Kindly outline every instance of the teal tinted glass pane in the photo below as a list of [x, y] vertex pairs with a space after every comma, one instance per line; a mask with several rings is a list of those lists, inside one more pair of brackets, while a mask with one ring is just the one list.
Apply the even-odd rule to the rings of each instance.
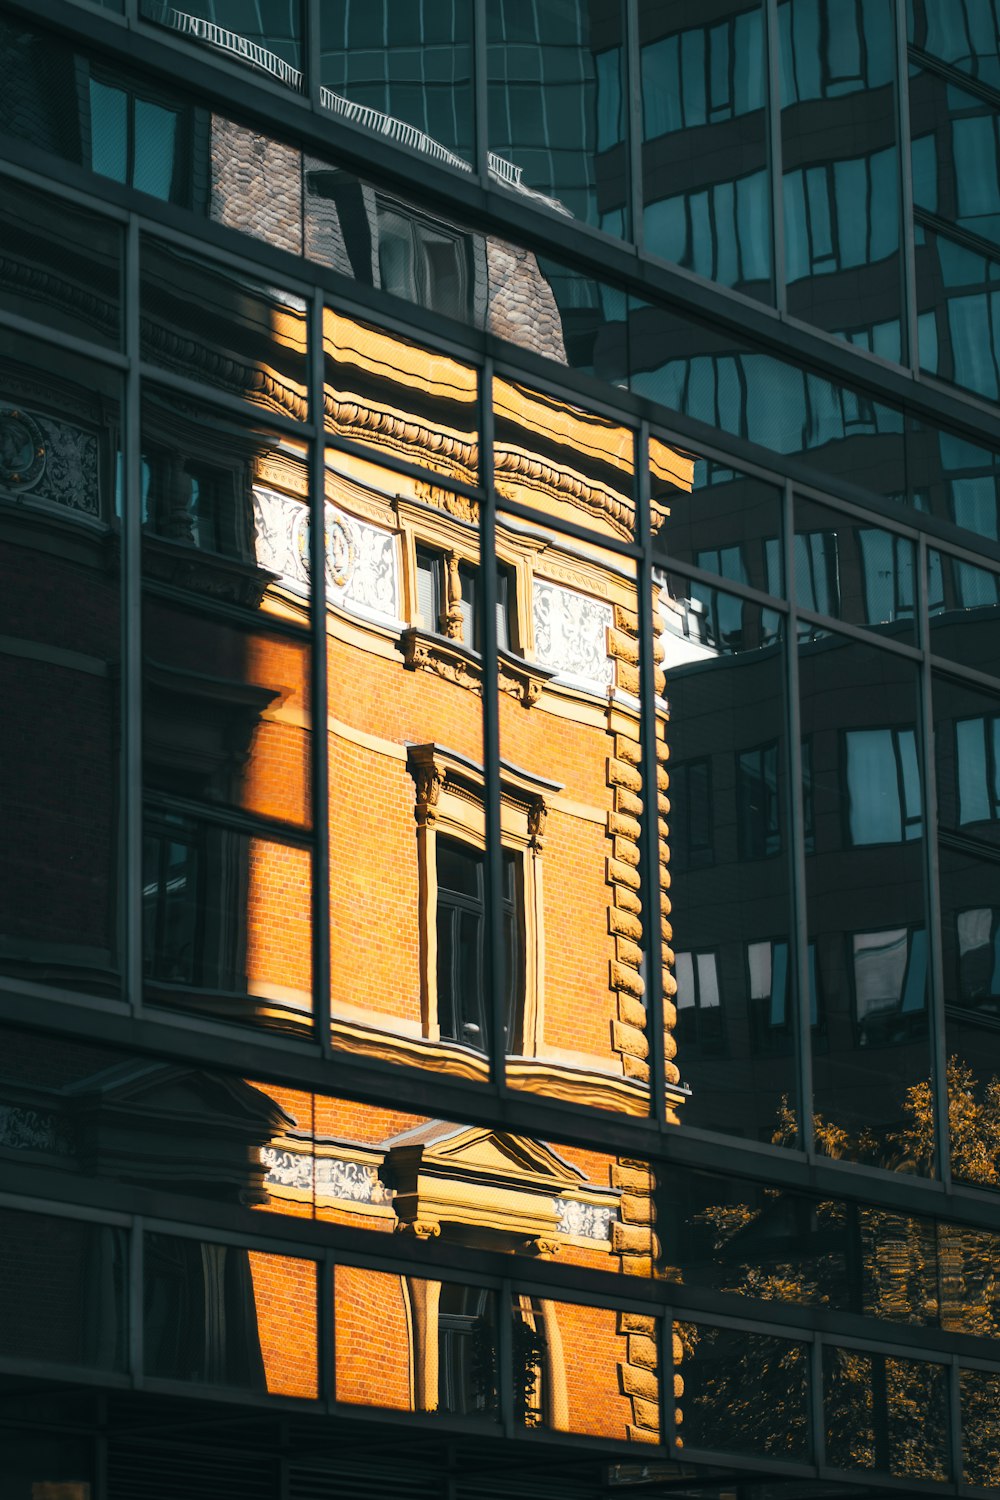
[[462, 0], [324, 0], [320, 7], [320, 68], [324, 106], [363, 129], [402, 142], [442, 164], [468, 168], [473, 153], [471, 29], [471, 8]]
[[246, 66], [292, 88], [301, 89], [301, 20], [299, 0], [184, 0], [176, 7], [167, 0], [140, 0], [140, 14], [202, 45], [216, 54]]
[[94, 172], [123, 184], [127, 179], [128, 151], [128, 95], [121, 89], [106, 85], [92, 78], [90, 82], [91, 130], [91, 166]]
[[771, 299], [771, 236], [763, 78], [766, 70], [761, 6], [741, 0], [713, 8], [710, 19], [694, 0], [668, 7], [646, 7], [640, 15], [644, 203], [643, 218], [646, 251], [767, 301]]
[[866, 0], [846, 8], [834, 0], [784, 0], [779, 8], [786, 271], [789, 312], [895, 362], [901, 358], [901, 296], [899, 254], [900, 197], [893, 67], [894, 43], [890, 0]]
[[928, 553], [928, 606], [930, 613], [931, 650], [936, 654], [1000, 677], [1000, 571], [978, 565], [944, 552], [932, 549]]
[[919, 359], [921, 369], [994, 401], [1000, 396], [1000, 259], [985, 255], [924, 228], [916, 248]]
[[912, 541], [887, 530], [860, 522], [858, 518], [812, 502], [797, 498], [794, 557], [796, 598], [799, 606], [861, 625], [871, 626], [883, 634], [912, 642], [914, 633], [916, 552]]
[[995, 87], [1000, 86], [1000, 11], [995, 0], [907, 0], [907, 31], [911, 44]]
[[902, 412], [851, 388], [743, 344], [734, 338], [680, 317], [671, 310], [632, 300], [629, 304], [629, 351], [632, 389], [710, 425], [782, 453], [807, 455], [810, 463], [827, 474], [840, 476], [847, 482], [902, 501], [906, 495]]
[[910, 496], [915, 508], [953, 523], [970, 534], [965, 543], [974, 548], [976, 536], [996, 540], [1000, 535], [1000, 494], [997, 487], [1000, 474], [1000, 454], [947, 430], [929, 427], [912, 420], [907, 434], [907, 468], [911, 477]]
[[[926, 209], [995, 244], [1000, 244], [1000, 115], [986, 100], [962, 89], [940, 75], [912, 67], [909, 86], [914, 168], [914, 200], [917, 207]], [[936, 172], [930, 172], [930, 156], [936, 159]]]
[[135, 156], [133, 172], [133, 187], [169, 202], [171, 196], [178, 117], [176, 112], [140, 98], [135, 101]]
[[626, 157], [623, 94], [623, 32], [618, 6], [597, 7], [580, 0], [497, 0], [487, 7], [488, 134], [494, 180], [511, 191], [539, 196], [560, 212], [616, 234], [622, 233], [625, 209]]

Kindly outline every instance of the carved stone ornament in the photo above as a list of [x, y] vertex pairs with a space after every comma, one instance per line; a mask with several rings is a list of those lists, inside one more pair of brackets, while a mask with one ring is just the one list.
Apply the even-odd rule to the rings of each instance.
[[538, 797], [529, 805], [527, 822], [530, 846], [540, 853], [544, 846], [544, 834], [546, 825], [548, 808], [544, 798]]
[[403, 1221], [396, 1224], [396, 1232], [410, 1234], [418, 1240], [423, 1241], [440, 1236], [442, 1227], [438, 1221], [416, 1219], [411, 1221]]
[[46, 465], [47, 449], [41, 428], [32, 416], [20, 409], [1, 407], [0, 412], [0, 483], [9, 490], [20, 491], [30, 490], [41, 478]]
[[414, 773], [416, 786], [415, 809], [415, 816], [418, 826], [433, 827], [437, 819], [437, 809], [444, 780], [443, 774], [434, 765], [423, 765], [416, 767]]
[[557, 1228], [562, 1234], [602, 1241], [610, 1240], [612, 1232], [611, 1227], [617, 1216], [614, 1208], [589, 1204], [566, 1198], [555, 1198], [554, 1205], [558, 1220]]
[[478, 694], [482, 693], [482, 672], [479, 660], [465, 648], [445, 638], [420, 631], [414, 626], [401, 632], [399, 647], [403, 655], [405, 667], [409, 670], [427, 670], [443, 678]]

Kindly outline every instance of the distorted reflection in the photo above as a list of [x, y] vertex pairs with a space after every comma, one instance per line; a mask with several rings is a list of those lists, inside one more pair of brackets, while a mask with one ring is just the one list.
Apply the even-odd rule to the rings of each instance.
[[[181, 0], [176, 7], [167, 0], [141, 0], [140, 13], [148, 19], [208, 47], [227, 59], [238, 62], [291, 88], [302, 89], [300, 7], [295, 0], [280, 0], [276, 3], [234, 6], [225, 0]], [[239, 31], [229, 29], [238, 16]]]
[[765, 110], [764, 24], [761, 6], [742, 0], [726, 0], [707, 15], [698, 0], [683, 0], [668, 7], [643, 6], [639, 18], [642, 101], [643, 226], [646, 250], [765, 301], [772, 298], [769, 191]]
[[306, 419], [306, 322], [304, 301], [280, 288], [265, 286], [183, 251], [148, 239], [142, 245], [140, 293], [142, 357], [154, 364], [221, 389], [262, 410], [298, 420]]
[[807, 1348], [788, 1339], [717, 1326], [687, 1322], [674, 1324], [674, 1359], [683, 1371], [683, 1435], [675, 1441], [685, 1448], [803, 1460], [810, 1456], [812, 1442], [807, 1401], [809, 1384]]
[[[303, 445], [200, 402], [148, 393], [143, 410], [143, 734], [145, 805], [143, 913], [147, 995], [158, 1003], [188, 1007], [240, 1021], [299, 1029], [311, 1016], [311, 855], [303, 831], [311, 819], [308, 635], [310, 544], [307, 476]], [[247, 366], [245, 385], [254, 389], [254, 366]]]
[[845, 12], [832, 0], [783, 0], [780, 6], [784, 232], [789, 311], [856, 344], [895, 361], [901, 358], [900, 206], [895, 91], [895, 38], [891, 0], [870, 0]]
[[809, 921], [815, 1128], [817, 1147], [826, 1154], [911, 1172], [934, 1173], [935, 1163], [928, 1015], [928, 954], [923, 861], [924, 823], [916, 722], [916, 681], [911, 663], [830, 633], [799, 644], [801, 722], [804, 743], [808, 743], [809, 795], [813, 836], [805, 867]]
[[36, 192], [4, 176], [0, 182], [0, 305], [4, 310], [36, 319], [60, 330], [114, 348], [120, 344], [119, 282], [121, 258], [120, 231], [116, 225], [67, 203]]
[[0, 570], [4, 579], [3, 628], [0, 637], [0, 696], [4, 705], [5, 837], [0, 873], [0, 968], [4, 973], [111, 995], [119, 989], [118, 901], [121, 703], [118, 528], [121, 497], [116, 481], [121, 443], [121, 383], [117, 372], [7, 330], [0, 367]]
[[896, 1359], [858, 1349], [828, 1346], [823, 1349], [823, 1400], [826, 1430], [826, 1461], [834, 1467], [852, 1470], [874, 1470], [900, 1477], [942, 1480], [949, 1474], [947, 1366], [918, 1360]]
[[466, 484], [478, 482], [478, 437], [477, 377], [475, 369], [395, 335], [327, 309], [324, 313], [324, 346], [326, 372], [324, 421], [328, 431]]
[[963, 1179], [994, 1187], [1000, 1185], [1000, 1052], [996, 1040], [996, 1018], [1000, 1008], [1000, 903], [997, 899], [997, 870], [1000, 845], [1000, 700], [965, 683], [935, 674], [933, 696], [938, 776], [938, 855], [941, 890], [949, 1131], [954, 1175]]

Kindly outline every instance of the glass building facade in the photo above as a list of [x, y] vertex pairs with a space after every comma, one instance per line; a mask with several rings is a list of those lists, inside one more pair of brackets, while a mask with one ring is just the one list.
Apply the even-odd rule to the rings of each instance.
[[0, 1500], [612, 1500], [810, 1500], [889, 1493], [983, 1496], [1000, 1483], [1000, 14], [983, 0], [0, 0], [0, 796]]

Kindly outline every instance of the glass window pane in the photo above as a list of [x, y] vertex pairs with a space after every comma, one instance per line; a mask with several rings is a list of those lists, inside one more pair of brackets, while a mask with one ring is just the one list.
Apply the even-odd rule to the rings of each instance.
[[[513, 648], [499, 659], [499, 697], [503, 848], [518, 867], [520, 908], [514, 918], [508, 963], [520, 973], [507, 1045], [507, 1079], [514, 1087], [635, 1115], [649, 1113], [649, 1036], [644, 996], [650, 964], [659, 960], [648, 934], [648, 888], [638, 869], [644, 812], [641, 765], [638, 604], [635, 563], [600, 547], [501, 511], [497, 521], [497, 552], [515, 575]], [[495, 385], [497, 490], [582, 525], [629, 531], [631, 433], [499, 381]], [[664, 1039], [667, 1079], [677, 1083], [673, 1037]], [[534, 422], [536, 412], [550, 420], [549, 431]], [[570, 955], [563, 935], [573, 933]]]
[[928, 598], [931, 650], [936, 654], [1000, 678], [1000, 573], [935, 549], [928, 549]]
[[[406, 1411], [433, 1412], [493, 1425], [498, 1419], [497, 1315], [495, 1294], [486, 1288], [385, 1273], [358, 1266], [337, 1265], [334, 1275], [336, 1374], [336, 1395], [339, 1402]], [[373, 1358], [373, 1318], [377, 1314], [378, 1356]]]
[[990, 1488], [994, 1485], [1000, 1461], [1000, 1430], [997, 1423], [997, 1412], [1000, 1407], [1000, 1370], [961, 1369], [959, 1373], [962, 1428], [962, 1476], [966, 1483]]
[[[665, 1001], [668, 1019], [676, 1018], [677, 1068], [692, 1093], [679, 1110], [680, 1123], [784, 1146], [796, 1144], [795, 970], [788, 962], [790, 911], [783, 641], [780, 616], [711, 584], [670, 573], [668, 561], [654, 569], [658, 629], [657, 652], [662, 654], [669, 713], [665, 726], [667, 789], [660, 803], [670, 852], [669, 941], [676, 954], [676, 994]], [[669, 521], [657, 536], [657, 546], [670, 547]]]
[[277, 287], [263, 285], [174, 248], [144, 238], [142, 248], [141, 310], [141, 350], [145, 360], [225, 391], [258, 408], [300, 421], [306, 419], [306, 322], [304, 301]]
[[1000, 86], [1000, 37], [995, 20], [995, 10], [991, 0], [907, 0], [908, 37], [912, 44], [994, 87]]
[[900, 190], [893, 77], [895, 45], [891, 0], [865, 0], [846, 9], [830, 0], [784, 0], [779, 7], [786, 268], [789, 311], [861, 347], [898, 362], [901, 356], [901, 301], [899, 247]]
[[0, 178], [0, 308], [115, 349], [120, 344], [120, 232], [118, 226], [63, 200], [41, 194], [7, 177]]
[[828, 1154], [900, 1171], [934, 1172], [932, 1097], [927, 1011], [927, 947], [924, 899], [922, 799], [916, 749], [916, 681], [911, 664], [832, 634], [798, 645], [802, 731], [811, 744], [812, 843], [805, 858], [810, 941], [816, 957], [816, 1020], [812, 1028], [815, 1131], [818, 1149]]
[[978, 252], [922, 227], [915, 248], [917, 277], [919, 356], [921, 369], [995, 402], [1000, 390], [1000, 260]]
[[121, 1229], [70, 1218], [16, 1211], [0, 1207], [0, 1241], [3, 1247], [3, 1315], [0, 1319], [0, 1353], [5, 1358], [112, 1371], [124, 1370], [127, 1360], [127, 1237]]
[[[916, 547], [909, 539], [834, 510], [799, 498], [795, 507], [796, 538], [794, 551], [796, 600], [801, 607], [857, 624], [875, 626], [880, 633], [912, 643], [914, 636]], [[799, 633], [804, 638], [818, 633], [803, 621]]]
[[120, 516], [121, 383], [119, 373], [8, 330], [0, 363], [0, 574], [3, 578], [3, 625], [0, 629], [0, 692], [4, 705], [3, 760], [4, 834], [0, 856], [0, 970], [8, 975], [95, 993], [116, 994], [121, 983], [118, 902], [121, 775]]
[[338, 117], [410, 147], [435, 162], [467, 170], [472, 159], [471, 11], [463, 4], [415, 4], [408, 0], [325, 0], [320, 9], [322, 103]]
[[[481, 1080], [488, 1076], [482, 892], [485, 804], [482, 725], [482, 661], [478, 646], [479, 505], [436, 479], [415, 480], [374, 462], [383, 412], [412, 412], [414, 419], [387, 427], [388, 449], [430, 468], [475, 464], [475, 373], [393, 338], [363, 329], [349, 396], [337, 397], [342, 424], [371, 441], [373, 461], [327, 449], [328, 650], [330, 806], [331, 911], [331, 995], [337, 1048]], [[385, 941], [359, 944], [359, 921], [377, 926]], [[360, 378], [366, 357], [383, 378], [378, 386]], [[463, 637], [471, 611], [472, 643]], [[458, 438], [457, 418], [468, 424]], [[399, 365], [387, 362], [398, 347]]]
[[770, 594], [783, 595], [780, 494], [776, 486], [722, 463], [686, 453], [667, 440], [651, 436], [649, 453], [653, 529], [661, 547], [673, 557], [730, 581], [747, 584]]
[[146, 1233], [144, 1247], [143, 1323], [145, 1372], [152, 1377], [308, 1399], [317, 1397], [317, 1265], [310, 1260], [157, 1233]]
[[494, 179], [503, 187], [622, 237], [627, 234], [625, 121], [623, 103], [623, 39], [620, 15], [615, 7], [592, 8], [581, 0], [498, 0], [487, 9], [487, 48], [489, 135]]
[[197, 42], [220, 57], [239, 63], [294, 89], [301, 89], [301, 20], [298, 0], [257, 0], [233, 6], [230, 0], [183, 0], [183, 8], [175, 7], [166, 0], [141, 0], [140, 13], [148, 19]]
[[[947, 77], [912, 65], [910, 73], [910, 109], [914, 159], [914, 205], [950, 222], [995, 245], [1000, 243], [1000, 187], [998, 183], [998, 130], [1000, 115], [982, 96], [964, 91]], [[924, 164], [933, 159], [936, 170], [931, 174]]]
[[645, 7], [640, 10], [640, 58], [642, 97], [644, 224], [645, 249], [651, 254], [678, 263], [703, 276], [769, 302], [772, 298], [770, 203], [764, 99], [764, 24], [760, 5], [737, 0], [714, 6], [708, 17], [703, 6], [689, 2], [668, 7]]
[[679, 1406], [684, 1420], [677, 1446], [707, 1452], [734, 1453], [788, 1460], [807, 1459], [811, 1450], [808, 1411], [808, 1348], [785, 1339], [745, 1331], [686, 1322], [674, 1324], [673, 1345], [674, 1363], [684, 1384]]
[[654, 1316], [514, 1294], [512, 1346], [515, 1417], [528, 1428], [541, 1428], [619, 1441], [656, 1442], [660, 1439], [659, 1380], [659, 1320]]
[[857, 1349], [827, 1346], [823, 1350], [824, 1409], [826, 1428], [826, 1461], [835, 1467], [852, 1470], [874, 1470], [900, 1477], [941, 1480], [948, 1477], [948, 1367], [914, 1360], [895, 1359]]
[[996, 1018], [1000, 1013], [1000, 886], [997, 879], [1000, 854], [1000, 698], [937, 675], [933, 695], [938, 778], [939, 853], [945, 993], [947, 1072], [953, 1174], [959, 1178], [989, 1186], [1000, 1185], [993, 1140], [993, 1094], [1000, 1071], [1000, 1055], [995, 1038]]
[[371, 448], [373, 458], [379, 450], [466, 484], [476, 484], [478, 475], [477, 410], [477, 371], [449, 357], [421, 347], [411, 341], [326, 309], [324, 316], [324, 347], [326, 359], [325, 422], [328, 430]]

